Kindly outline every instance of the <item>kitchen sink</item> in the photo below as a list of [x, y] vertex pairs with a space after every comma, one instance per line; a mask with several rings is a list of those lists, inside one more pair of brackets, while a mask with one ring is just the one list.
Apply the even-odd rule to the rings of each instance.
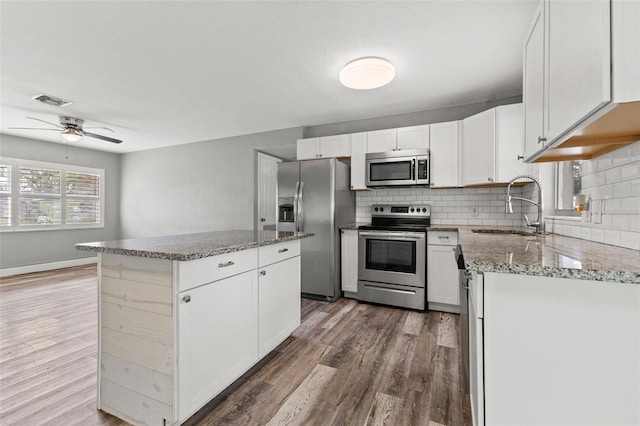
[[513, 229], [490, 229], [484, 228], [482, 229], [471, 229], [471, 232], [475, 233], [492, 234], [513, 234], [525, 236], [530, 236], [547, 235], [548, 233], [539, 234], [529, 231], [524, 231]]

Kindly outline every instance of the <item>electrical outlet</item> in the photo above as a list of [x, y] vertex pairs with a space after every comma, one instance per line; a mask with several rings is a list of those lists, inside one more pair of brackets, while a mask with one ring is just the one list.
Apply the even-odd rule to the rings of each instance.
[[594, 224], [598, 224], [602, 223], [602, 200], [591, 200], [590, 205], [591, 209], [591, 219]]
[[471, 217], [478, 217], [480, 213], [480, 207], [474, 206], [472, 207], [471, 208]]

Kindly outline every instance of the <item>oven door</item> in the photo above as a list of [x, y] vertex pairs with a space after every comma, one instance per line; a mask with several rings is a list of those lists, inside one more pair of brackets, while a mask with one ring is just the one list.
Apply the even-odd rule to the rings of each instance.
[[426, 232], [380, 231], [359, 231], [358, 280], [425, 288], [426, 278]]
[[371, 187], [402, 185], [416, 185], [416, 179], [415, 171], [416, 163], [416, 157], [392, 157], [390, 158], [378, 158], [366, 160], [366, 186]]

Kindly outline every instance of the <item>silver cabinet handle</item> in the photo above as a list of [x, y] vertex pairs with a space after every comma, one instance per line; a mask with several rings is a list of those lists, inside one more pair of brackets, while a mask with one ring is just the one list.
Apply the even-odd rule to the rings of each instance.
[[495, 181], [494, 180], [492, 177], [488, 177], [488, 181], [491, 182]]
[[226, 267], [234, 265], [234, 263], [233, 261], [229, 261], [225, 263], [219, 263], [218, 267], [220, 267], [218, 268]]
[[449, 236], [443, 236], [441, 235], [437, 237], [440, 239], [449, 239]]
[[189, 303], [191, 300], [191, 296], [189, 295], [185, 295], [182, 299], [184, 303]]
[[517, 155], [517, 160], [523, 160], [524, 158], [524, 156], [522, 155]]
[[260, 271], [260, 275], [265, 276], [266, 275], [266, 271], [265, 270], [261, 270], [263, 271]]
[[266, 218], [260, 218], [261, 223], [262, 222], [265, 222], [266, 220]]
[[279, 253], [283, 253], [288, 251], [288, 248], [281, 248], [283, 249], [279, 249], [278, 252]]
[[538, 143], [545, 142], [547, 141], [546, 137], [539, 136], [538, 139]]

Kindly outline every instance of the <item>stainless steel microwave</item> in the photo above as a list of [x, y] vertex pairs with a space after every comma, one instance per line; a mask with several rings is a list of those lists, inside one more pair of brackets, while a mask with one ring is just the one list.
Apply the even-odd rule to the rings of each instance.
[[405, 150], [403, 151], [396, 151], [366, 154], [366, 187], [407, 186], [422, 185], [429, 186], [429, 153], [425, 150]]

